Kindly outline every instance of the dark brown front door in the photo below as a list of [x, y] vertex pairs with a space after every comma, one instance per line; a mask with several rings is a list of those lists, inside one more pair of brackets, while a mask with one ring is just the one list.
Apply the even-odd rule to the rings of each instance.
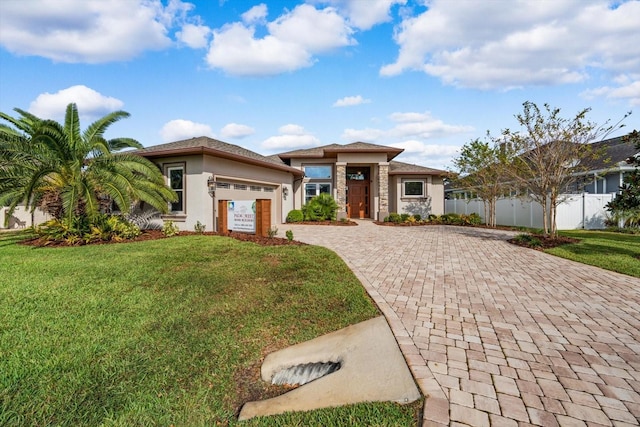
[[369, 209], [370, 197], [369, 172], [368, 168], [355, 168], [352, 172], [351, 168], [347, 168], [347, 212], [349, 218], [370, 218]]

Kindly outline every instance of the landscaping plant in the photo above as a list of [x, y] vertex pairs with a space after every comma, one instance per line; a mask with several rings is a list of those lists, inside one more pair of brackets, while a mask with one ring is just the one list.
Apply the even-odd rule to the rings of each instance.
[[337, 204], [331, 195], [327, 193], [323, 193], [312, 198], [307, 204], [302, 207], [302, 211], [304, 216], [304, 220], [309, 221], [315, 221], [336, 220], [336, 216], [338, 208]]

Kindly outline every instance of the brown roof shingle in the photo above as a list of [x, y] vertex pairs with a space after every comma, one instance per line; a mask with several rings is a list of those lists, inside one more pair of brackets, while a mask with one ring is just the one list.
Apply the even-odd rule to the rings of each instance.
[[403, 149], [385, 146], [362, 142], [355, 142], [343, 145], [337, 144], [333, 144], [307, 149], [295, 150], [278, 154], [279, 157], [283, 159], [298, 158], [328, 158], [335, 157], [337, 153], [379, 152], [386, 153], [388, 162], [403, 151]]
[[389, 164], [389, 175], [436, 175], [441, 176], [448, 175], [446, 171], [402, 162], [396, 161], [391, 161]]
[[204, 136], [148, 147], [130, 152], [149, 158], [201, 153], [205, 153], [225, 158], [267, 167], [272, 167], [299, 175], [303, 174], [300, 170], [287, 166], [278, 156], [264, 156], [239, 146], [227, 143], [211, 138]]

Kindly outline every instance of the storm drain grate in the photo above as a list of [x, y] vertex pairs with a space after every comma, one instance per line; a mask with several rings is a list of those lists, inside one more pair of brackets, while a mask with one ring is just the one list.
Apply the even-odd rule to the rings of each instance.
[[302, 385], [330, 374], [340, 369], [342, 365], [338, 362], [318, 362], [316, 363], [300, 364], [277, 372], [273, 377], [272, 384], [281, 385]]

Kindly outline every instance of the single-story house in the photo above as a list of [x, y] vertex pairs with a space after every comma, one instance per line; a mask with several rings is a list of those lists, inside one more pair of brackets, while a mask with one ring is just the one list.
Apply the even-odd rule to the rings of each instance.
[[[182, 230], [193, 230], [197, 223], [204, 225], [206, 230], [219, 230], [219, 201], [252, 201], [262, 199], [270, 200], [270, 220], [273, 227], [286, 222], [287, 214], [294, 209], [299, 209], [313, 197], [322, 193], [330, 193], [339, 205], [338, 218], [368, 218], [381, 221], [391, 212], [427, 215], [444, 213], [444, 171], [392, 160], [404, 150], [397, 148], [360, 142], [343, 145], [335, 144], [265, 156], [239, 146], [207, 137], [198, 137], [185, 140], [147, 147], [133, 152], [154, 162], [162, 171], [169, 185], [178, 195], [178, 201], [170, 205], [170, 213], [161, 216], [162, 221], [172, 221]], [[32, 225], [34, 220], [18, 222], [10, 222], [14, 227], [18, 224]]]
[[144, 148], [135, 152], [161, 167], [169, 185], [179, 194], [179, 201], [171, 205], [171, 213], [163, 216], [163, 220], [173, 220], [180, 229], [191, 230], [198, 221], [209, 230], [218, 230], [218, 200], [248, 200], [271, 199], [271, 222], [273, 226], [284, 223], [289, 212], [294, 209], [299, 209], [313, 197], [322, 193], [330, 193], [339, 204], [338, 218], [368, 218], [381, 220], [391, 212], [419, 214], [442, 214], [444, 210], [444, 171], [393, 161], [403, 150], [396, 148], [360, 142], [344, 145], [333, 144], [309, 149], [297, 150], [270, 156], [264, 156], [236, 145], [205, 137], [200, 137]]

